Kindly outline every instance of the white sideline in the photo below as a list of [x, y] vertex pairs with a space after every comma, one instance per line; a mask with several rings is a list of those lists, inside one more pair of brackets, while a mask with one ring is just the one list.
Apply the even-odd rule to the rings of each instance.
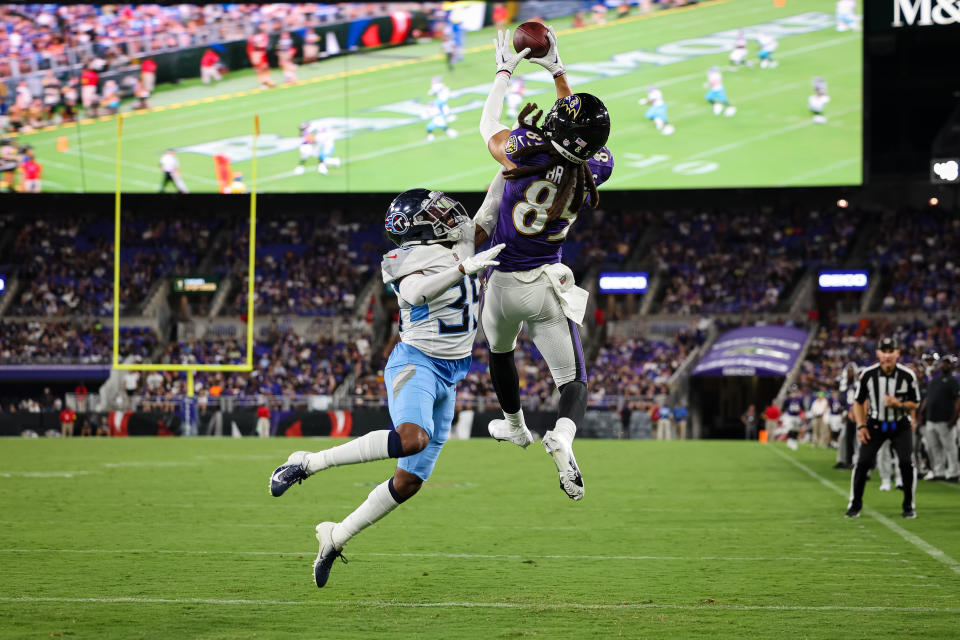
[[[904, 529], [882, 514], [868, 507], [864, 507], [862, 512], [875, 519], [908, 542], [948, 567], [956, 574], [960, 574], [960, 563], [955, 560], [942, 551], [931, 545], [918, 536]], [[778, 455], [791, 463], [824, 485], [847, 499], [849, 498], [849, 494], [807, 466], [781, 451], [775, 445], [769, 448]]]
[[697, 611], [722, 610], [747, 611], [848, 611], [855, 612], [876, 611], [881, 612], [960, 613], [960, 607], [913, 607], [818, 605], [729, 605], [709, 603], [695, 604], [622, 603], [617, 604], [550, 603], [472, 602], [468, 601], [414, 602], [347, 600], [273, 600], [190, 598], [152, 598], [130, 597], [93, 598], [43, 597], [23, 596], [19, 597], [0, 597], [0, 602], [50, 603], [157, 604], [200, 604], [223, 605], [260, 605], [354, 606], [378, 608], [470, 608], [550, 610], [617, 610], [662, 609]]
[[[512, 560], [543, 559], [553, 560], [642, 561], [676, 561], [771, 562], [797, 561], [802, 562], [886, 562], [910, 564], [911, 560], [900, 558], [858, 558], [838, 557], [834, 555], [766, 557], [754, 556], [665, 556], [643, 555], [557, 555], [531, 554], [485, 554], [425, 552], [423, 553], [363, 553], [364, 557], [405, 558], [499, 559]], [[314, 551], [259, 551], [124, 549], [100, 549], [0, 548], [0, 553], [62, 553], [93, 554], [148, 554], [262, 556], [295, 555], [313, 555]]]

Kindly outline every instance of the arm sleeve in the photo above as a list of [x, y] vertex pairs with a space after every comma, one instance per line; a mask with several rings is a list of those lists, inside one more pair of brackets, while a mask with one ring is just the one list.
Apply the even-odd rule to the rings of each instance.
[[403, 278], [399, 285], [399, 294], [404, 300], [413, 305], [424, 305], [441, 294], [461, 280], [465, 275], [459, 271], [459, 264], [432, 275], [411, 274]]
[[862, 374], [858, 379], [856, 384], [855, 391], [855, 401], [861, 404], [868, 399], [868, 394], [867, 389], [865, 384], [864, 375]]
[[479, 226], [486, 232], [488, 237], [491, 236], [496, 226], [501, 202], [505, 185], [505, 180], [502, 175], [502, 171], [499, 167], [492, 181], [481, 206], [474, 218], [475, 223]]
[[505, 73], [497, 73], [491, 91], [484, 105], [481, 117], [479, 128], [485, 144], [496, 134], [508, 128], [499, 121], [502, 115], [504, 96], [509, 82], [509, 75]]

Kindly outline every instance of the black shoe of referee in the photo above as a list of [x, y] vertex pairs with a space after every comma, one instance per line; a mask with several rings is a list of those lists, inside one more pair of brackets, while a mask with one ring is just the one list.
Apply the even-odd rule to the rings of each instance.
[[856, 518], [860, 517], [860, 509], [851, 507], [846, 512], [844, 515], [847, 518]]
[[905, 519], [916, 519], [917, 517], [916, 511], [913, 509], [906, 509], [902, 512], [901, 517]]

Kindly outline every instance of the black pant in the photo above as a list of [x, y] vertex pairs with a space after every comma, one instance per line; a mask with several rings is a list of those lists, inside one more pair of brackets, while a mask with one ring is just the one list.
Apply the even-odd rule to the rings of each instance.
[[845, 438], [846, 445], [846, 459], [841, 461], [847, 465], [851, 465], [856, 451], [856, 443], [857, 439], [855, 422], [848, 417], [845, 417], [845, 427], [843, 430], [841, 435]]
[[903, 510], [914, 510], [915, 471], [912, 452], [913, 448], [913, 432], [908, 421], [905, 420], [899, 423], [888, 424], [885, 431], [881, 422], [870, 420], [868, 424], [870, 439], [861, 446], [857, 463], [852, 471], [853, 483], [850, 508], [862, 509], [862, 499], [868, 471], [874, 466], [878, 450], [887, 439], [891, 440], [893, 449], [896, 451], [903, 482]]

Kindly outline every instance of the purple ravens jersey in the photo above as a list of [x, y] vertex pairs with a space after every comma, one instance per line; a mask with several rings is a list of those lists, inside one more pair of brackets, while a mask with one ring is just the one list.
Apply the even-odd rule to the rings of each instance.
[[785, 407], [786, 413], [793, 416], [799, 416], [803, 410], [802, 401], [800, 398], [789, 398], [786, 400]]
[[[543, 265], [561, 262], [563, 242], [578, 213], [565, 212], [553, 221], [547, 222], [547, 213], [553, 203], [566, 168], [561, 166], [540, 174], [514, 180], [507, 180], [501, 202], [499, 216], [490, 246], [502, 243], [506, 245], [498, 257], [500, 264], [495, 270], [509, 272], [530, 270]], [[543, 138], [534, 131], [522, 127], [511, 131], [505, 149], [507, 157], [518, 166], [533, 166], [544, 164], [549, 156], [545, 153], [519, 159], [514, 156], [515, 152], [527, 146], [543, 144]], [[598, 187], [610, 177], [614, 163], [610, 150], [605, 146], [586, 162]]]

